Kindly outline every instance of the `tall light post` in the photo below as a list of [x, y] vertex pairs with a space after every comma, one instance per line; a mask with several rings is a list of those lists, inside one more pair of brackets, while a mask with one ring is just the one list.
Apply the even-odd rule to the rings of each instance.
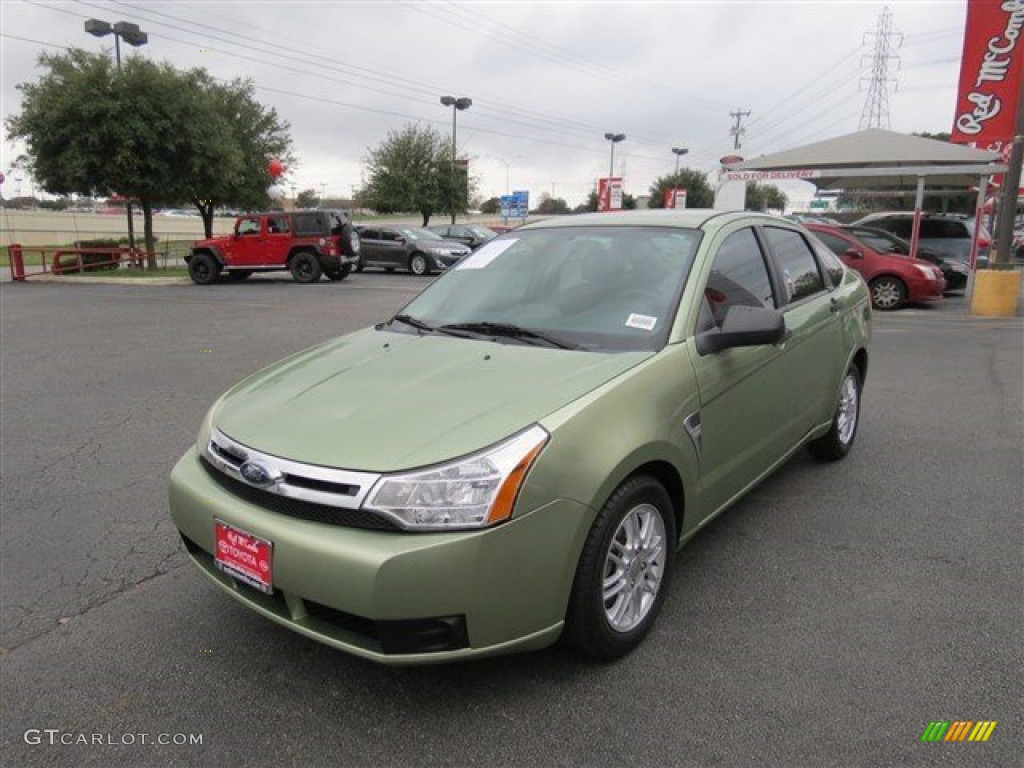
[[[614, 175], [614, 152], [615, 144], [622, 141], [626, 138], [625, 134], [619, 133], [618, 134], [609, 132], [604, 135], [605, 139], [610, 141], [610, 161], [609, 172], [607, 182], [605, 189], [607, 196], [607, 206], [604, 210], [611, 210], [612, 200], [612, 178]], [[599, 198], [598, 203], [598, 210], [602, 210], [600, 200]]]
[[[139, 47], [148, 43], [148, 35], [135, 24], [123, 21], [112, 24], [96, 19], [89, 19], [83, 24], [86, 32], [96, 37], [103, 37], [113, 33], [115, 40], [116, 61], [119, 75], [122, 69], [120, 47], [120, 41], [123, 40], [134, 47]], [[134, 250], [135, 244], [132, 206], [130, 199], [126, 198], [126, 207], [129, 247]]]
[[674, 177], [678, 177], [680, 160], [680, 157], [688, 153], [688, 148], [683, 148], [673, 147], [671, 151], [675, 154], [676, 158], [675, 163], [675, 168]]
[[610, 180], [614, 175], [614, 150], [615, 144], [622, 141], [626, 138], [625, 134], [619, 133], [617, 134], [608, 132], [604, 135], [605, 139], [610, 141], [611, 148], [610, 153], [609, 183], [610, 185]]
[[[465, 97], [441, 96], [440, 103], [447, 107], [452, 107], [452, 119], [453, 123], [452, 134], [452, 192], [453, 190], [451, 217], [451, 224], [456, 224], [456, 218], [455, 191], [457, 180], [457, 171], [456, 154], [457, 150], [456, 137], [457, 123], [456, 119], [458, 111], [463, 111], [469, 108], [472, 104], [472, 99]], [[468, 168], [467, 170], [467, 185], [468, 183]]]

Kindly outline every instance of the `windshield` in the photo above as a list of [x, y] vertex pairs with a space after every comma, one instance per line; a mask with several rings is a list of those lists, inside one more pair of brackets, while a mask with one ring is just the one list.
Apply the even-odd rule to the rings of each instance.
[[400, 230], [401, 234], [408, 240], [414, 241], [419, 240], [441, 241], [444, 239], [438, 234], [426, 229], [418, 229], [409, 228]]
[[666, 227], [604, 227], [596, 226], [522, 230], [492, 240], [459, 263], [398, 313], [403, 320], [385, 325], [388, 330], [406, 333], [447, 333], [510, 343], [544, 344], [591, 351], [658, 350], [666, 343], [683, 286], [702, 234], [698, 230]]
[[467, 228], [472, 234], [479, 238], [490, 239], [496, 237], [498, 233], [486, 227], [475, 226], [467, 227]]

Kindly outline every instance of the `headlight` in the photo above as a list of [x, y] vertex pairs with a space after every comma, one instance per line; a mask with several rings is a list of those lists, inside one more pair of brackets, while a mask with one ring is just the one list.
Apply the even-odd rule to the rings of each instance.
[[[919, 264], [912, 265], [921, 272], [927, 279], [932, 280], [936, 279], [936, 273], [934, 272], [932, 267]], [[939, 274], [941, 275], [941, 271]]]
[[449, 249], [439, 248], [431, 248], [430, 251], [433, 255], [448, 256], [452, 253]]
[[368, 495], [363, 508], [387, 515], [409, 530], [448, 530], [464, 528], [483, 528], [508, 519], [520, 487], [529, 469], [549, 438], [548, 433], [537, 424], [525, 431], [493, 447], [461, 459], [425, 470], [383, 476]]

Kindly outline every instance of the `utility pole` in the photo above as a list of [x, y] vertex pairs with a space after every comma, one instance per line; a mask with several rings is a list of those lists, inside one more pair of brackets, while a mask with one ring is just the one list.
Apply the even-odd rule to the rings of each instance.
[[739, 150], [741, 146], [741, 138], [747, 130], [741, 126], [741, 122], [744, 117], [749, 117], [751, 113], [750, 111], [737, 110], [736, 112], [730, 112], [730, 116], [736, 119], [735, 125], [730, 129], [730, 133], [734, 138], [734, 150]]
[[998, 217], [995, 238], [995, 252], [992, 260], [994, 269], [1009, 269], [1011, 263], [1014, 222], [1024, 160], [1024, 78], [1019, 85], [1017, 113], [1015, 119], [1014, 135], [1008, 161], [1008, 171], [1004, 175], [997, 209]]
[[[874, 49], [871, 55], [871, 78], [861, 78], [861, 82], [869, 80], [868, 91], [860, 120], [859, 129], [872, 128], [883, 128], [888, 130], [891, 126], [888, 104], [888, 84], [898, 82], [889, 76], [889, 61], [895, 62], [898, 70], [899, 57], [890, 52], [894, 40], [898, 38], [895, 47], [901, 47], [904, 35], [894, 29], [892, 22], [892, 14], [886, 6], [880, 14], [875, 31], [865, 33], [864, 43], [869, 36], [874, 36]], [[865, 55], [862, 59], [862, 67], [864, 62]]]

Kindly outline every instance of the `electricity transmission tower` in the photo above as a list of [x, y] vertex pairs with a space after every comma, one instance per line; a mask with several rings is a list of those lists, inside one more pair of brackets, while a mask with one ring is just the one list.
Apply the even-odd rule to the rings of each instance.
[[[900, 57], [890, 52], [894, 48], [899, 48], [903, 41], [902, 33], [894, 29], [892, 22], [892, 14], [886, 6], [880, 15], [874, 32], [865, 33], [864, 40], [874, 36], [874, 50], [870, 56], [871, 64], [870, 78], [861, 78], [861, 82], [869, 81], [868, 91], [860, 120], [859, 128], [890, 128], [890, 120], [888, 102], [888, 84], [898, 82], [889, 76], [890, 62], [894, 62], [898, 70]], [[869, 56], [865, 55], [862, 59], [862, 66]]]

